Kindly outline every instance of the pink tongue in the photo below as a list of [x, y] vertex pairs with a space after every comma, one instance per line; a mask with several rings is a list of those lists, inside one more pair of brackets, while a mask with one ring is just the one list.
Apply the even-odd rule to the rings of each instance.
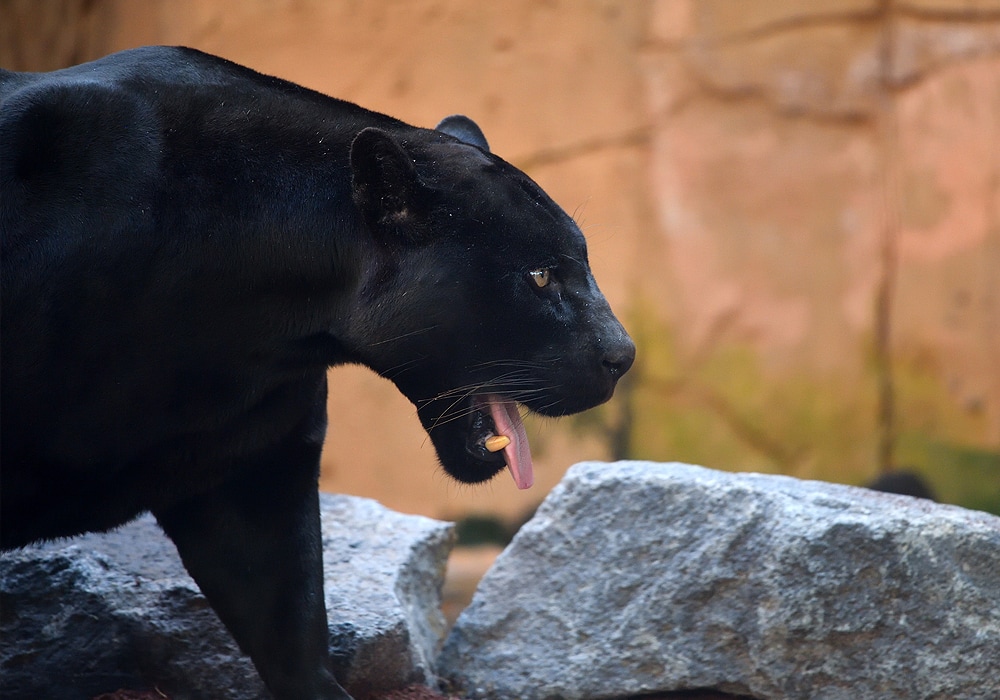
[[510, 443], [503, 450], [507, 465], [516, 485], [520, 489], [529, 489], [533, 483], [533, 465], [527, 435], [515, 402], [503, 399], [496, 395], [488, 395], [482, 398], [488, 405], [498, 434], [510, 438]]

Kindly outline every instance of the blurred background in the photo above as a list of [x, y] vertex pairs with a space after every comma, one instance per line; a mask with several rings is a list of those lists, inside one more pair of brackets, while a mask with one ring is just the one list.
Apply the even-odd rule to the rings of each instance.
[[451, 519], [484, 514], [513, 525], [536, 505], [576, 460], [626, 458], [689, 462], [726, 470], [754, 470], [861, 485], [896, 467], [918, 472], [943, 501], [1000, 513], [1000, 0], [503, 0], [0, 0], [0, 67], [19, 70], [52, 70], [141, 44], [181, 44], [201, 49], [427, 128], [447, 114], [465, 113], [480, 123], [495, 152], [527, 172], [582, 224], [598, 281], [638, 344], [638, 362], [610, 404], [576, 418], [529, 421], [538, 484], [520, 493], [507, 477], [477, 488], [455, 485], [444, 476], [411, 405], [388, 383], [363, 368], [337, 368], [331, 372], [330, 427], [323, 463], [323, 489], [372, 497], [401, 511]]

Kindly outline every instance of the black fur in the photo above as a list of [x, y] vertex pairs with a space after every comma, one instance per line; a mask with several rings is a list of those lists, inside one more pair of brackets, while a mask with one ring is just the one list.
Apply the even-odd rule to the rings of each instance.
[[[479, 450], [469, 439], [484, 418], [473, 403], [480, 394], [503, 396], [544, 415], [573, 414], [607, 400], [634, 357], [634, 347], [600, 293], [589, 270], [585, 242], [575, 223], [525, 175], [489, 152], [479, 127], [463, 117], [448, 117], [437, 131], [415, 127], [190, 49], [158, 47], [133, 50], [48, 75], [0, 72], [0, 228], [2, 232], [2, 451], [0, 538], [3, 548], [120, 525], [146, 510], [154, 513], [208, 599], [278, 698], [347, 698], [327, 669], [316, 485], [325, 425], [326, 369], [344, 363], [362, 363], [391, 379], [414, 404], [447, 472], [464, 483], [488, 480], [504, 468], [504, 456]], [[549, 285], [535, 285], [530, 272], [550, 269]]]

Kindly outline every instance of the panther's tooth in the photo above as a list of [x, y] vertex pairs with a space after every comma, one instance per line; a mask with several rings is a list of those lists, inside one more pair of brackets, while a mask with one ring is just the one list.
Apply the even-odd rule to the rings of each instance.
[[493, 435], [485, 440], [484, 445], [489, 452], [496, 452], [505, 448], [511, 441], [509, 437], [502, 435]]

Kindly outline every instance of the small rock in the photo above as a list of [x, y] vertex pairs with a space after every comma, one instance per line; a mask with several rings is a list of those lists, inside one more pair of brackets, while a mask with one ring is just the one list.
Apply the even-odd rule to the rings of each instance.
[[396, 513], [369, 499], [321, 494], [323, 517], [324, 567], [326, 600], [336, 672], [343, 685], [357, 697], [401, 688], [413, 683], [435, 684], [433, 664], [447, 628], [441, 607], [441, 594], [448, 556], [454, 541], [454, 525], [423, 517]]
[[[0, 555], [0, 696], [6, 699], [85, 699], [120, 688], [155, 688], [172, 699], [209, 698], [215, 700], [269, 698], [251, 662], [239, 650], [184, 569], [174, 548], [149, 515], [111, 533], [86, 536]], [[452, 525], [420, 517], [395, 513], [368, 499], [321, 494], [325, 584], [333, 655], [345, 685], [359, 695], [435, 681], [431, 664], [446, 626], [440, 610], [440, 588], [452, 539]]]
[[616, 464], [586, 463], [574, 466], [483, 579], [470, 607], [460, 616], [438, 660], [438, 671], [473, 698], [602, 698], [696, 688], [713, 689], [767, 699], [1000, 698], [1000, 638], [1000, 519], [984, 513], [856, 488], [776, 476], [725, 473], [687, 465], [625, 462]]

